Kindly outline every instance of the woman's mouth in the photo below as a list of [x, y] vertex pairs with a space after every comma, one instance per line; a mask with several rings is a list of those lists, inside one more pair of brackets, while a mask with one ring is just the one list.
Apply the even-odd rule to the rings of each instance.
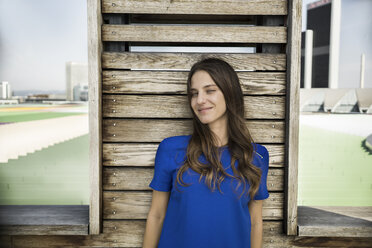
[[213, 108], [211, 107], [207, 108], [202, 108], [198, 110], [200, 113], [204, 113]]

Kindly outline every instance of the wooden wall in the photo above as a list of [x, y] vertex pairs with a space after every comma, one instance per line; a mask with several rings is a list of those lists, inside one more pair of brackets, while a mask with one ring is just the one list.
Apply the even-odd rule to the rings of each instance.
[[[93, 196], [91, 200], [93, 215], [91, 229], [98, 233], [100, 217], [102, 220], [102, 234], [86, 236], [2, 236], [0, 242], [2, 247], [141, 247], [152, 190], [148, 187], [153, 175], [154, 156], [159, 142], [167, 136], [190, 134], [191, 116], [186, 103], [186, 75], [192, 64], [204, 56], [220, 57], [232, 64], [241, 79], [246, 107], [246, 122], [256, 142], [263, 144], [268, 148], [270, 155], [270, 165], [268, 179], [270, 198], [264, 201], [263, 211], [264, 227], [264, 247], [341, 247], [343, 243], [355, 247], [367, 247], [369, 239], [302, 238], [286, 235], [284, 231], [289, 215], [295, 218], [296, 212], [288, 213], [287, 208], [293, 203], [285, 201], [291, 179], [285, 178], [286, 173], [292, 175], [288, 168], [288, 157], [297, 158], [288, 152], [288, 142], [296, 139], [296, 119], [290, 120], [290, 111], [296, 112], [296, 106], [290, 109], [291, 95], [296, 97], [297, 71], [288, 61], [296, 62], [296, 50], [288, 48], [288, 44], [298, 44], [289, 40], [291, 29], [288, 24], [293, 12], [297, 15], [295, 25], [299, 25], [301, 1], [271, 0], [238, 1], [196, 0], [169, 1], [111, 0], [88, 0], [90, 11], [89, 18], [98, 18], [90, 31], [90, 57], [95, 58], [95, 73], [90, 73], [90, 81], [94, 83], [89, 96], [97, 97], [90, 100], [94, 115], [90, 123], [94, 127], [92, 155], [94, 163], [103, 167], [96, 166], [91, 174], [93, 181]], [[157, 46], [227, 46], [252, 47], [257, 50], [255, 54], [239, 53], [187, 53], [131, 52], [131, 47], [136, 45]], [[294, 134], [289, 132], [290, 126], [294, 125]]]
[[[191, 114], [187, 106], [186, 85], [187, 72], [193, 63], [205, 56], [221, 57], [233, 65], [241, 79], [246, 107], [246, 121], [256, 142], [265, 144], [270, 152], [270, 166], [268, 178], [268, 186], [271, 196], [264, 204], [263, 215], [265, 222], [265, 236], [282, 233], [284, 193], [284, 153], [285, 131], [286, 75], [286, 53], [281, 51], [287, 40], [287, 29], [284, 25], [276, 26], [255, 25], [261, 20], [256, 14], [280, 15], [283, 24], [287, 11], [286, 1], [254, 1], [237, 1], [226, 4], [219, 1], [186, 1], [174, 2], [162, 1], [158, 2], [122, 1], [103, 1], [102, 9], [104, 24], [102, 30], [102, 38], [104, 49], [102, 56], [102, 98], [103, 182], [103, 212], [104, 224], [110, 224], [116, 234], [125, 233], [125, 227], [137, 233], [135, 242], [129, 243], [121, 239], [122, 245], [137, 246], [141, 244], [145, 223], [151, 200], [151, 190], [148, 186], [153, 176], [153, 162], [158, 143], [167, 136], [191, 134]], [[195, 53], [168, 53], [130, 52], [130, 47], [138, 45], [157, 46], [161, 45], [176, 46], [210, 46], [251, 47], [262, 50], [261, 44], [270, 44], [278, 48], [278, 53], [257, 53], [253, 54], [239, 53], [209, 54]], [[127, 16], [121, 13], [134, 13]], [[151, 15], [140, 15], [144, 13]]]

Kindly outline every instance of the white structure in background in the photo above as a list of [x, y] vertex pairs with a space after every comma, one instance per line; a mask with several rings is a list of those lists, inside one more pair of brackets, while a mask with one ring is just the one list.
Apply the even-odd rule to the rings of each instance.
[[338, 86], [339, 62], [340, 37], [341, 23], [341, 0], [332, 0], [331, 11], [331, 17], [330, 34], [329, 57], [329, 77], [328, 82], [329, 88], [335, 89], [339, 88]]
[[302, 89], [300, 91], [300, 112], [312, 112], [345, 113], [361, 113], [372, 114], [372, 88], [356, 88], [358, 89], [345, 88], [338, 89], [322, 88]]
[[312, 73], [313, 53], [313, 31], [311, 30], [306, 30], [305, 37], [305, 52], [304, 71], [304, 87], [305, 89], [309, 89], [311, 88], [312, 78]]
[[361, 112], [358, 105], [358, 100], [355, 89], [351, 89], [353, 90], [350, 90], [335, 104], [331, 110], [332, 113], [352, 113]]
[[69, 101], [80, 101], [80, 91], [82, 91], [86, 85], [87, 88], [88, 86], [88, 65], [85, 63], [70, 62], [66, 62], [66, 100]]
[[83, 101], [88, 101], [88, 85], [84, 85], [80, 92], [80, 100]]
[[79, 85], [81, 84], [74, 86], [73, 91], [73, 100], [76, 101], [87, 101], [88, 99], [88, 85]]
[[8, 159], [18, 159], [19, 156], [25, 156], [45, 148], [85, 135], [89, 133], [89, 125], [87, 113], [82, 115], [77, 115], [46, 119], [12, 123], [13, 124], [0, 125], [0, 147], [6, 147], [6, 149], [0, 149], [0, 163], [8, 163]]
[[11, 97], [11, 91], [10, 84], [8, 82], [4, 81], [0, 83], [0, 99], [10, 99]]
[[366, 54], [362, 53], [361, 58], [361, 62], [360, 77], [360, 88], [364, 88], [364, 84], [365, 72], [365, 55]]

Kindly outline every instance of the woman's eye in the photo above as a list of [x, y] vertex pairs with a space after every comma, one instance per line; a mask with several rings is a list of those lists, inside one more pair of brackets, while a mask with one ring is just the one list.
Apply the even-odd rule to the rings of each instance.
[[198, 93], [191, 93], [192, 98], [193, 97], [197, 96]]
[[207, 90], [207, 93], [211, 93], [215, 91], [216, 90]]

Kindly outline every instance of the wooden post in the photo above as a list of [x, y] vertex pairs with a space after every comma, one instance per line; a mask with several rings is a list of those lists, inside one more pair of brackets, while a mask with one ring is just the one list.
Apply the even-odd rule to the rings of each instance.
[[90, 158], [90, 195], [89, 228], [89, 234], [99, 234], [102, 230], [101, 226], [102, 222], [101, 218], [102, 216], [102, 149], [101, 112], [101, 86], [102, 82], [101, 71], [101, 54], [102, 50], [101, 33], [101, 29], [102, 21], [100, 0], [88, 0], [87, 4], [88, 6], [88, 69], [89, 91], [89, 120], [90, 148], [89, 154]]
[[287, 25], [288, 29], [287, 58], [287, 91], [286, 120], [286, 144], [285, 161], [286, 167], [285, 180], [285, 192], [284, 223], [285, 233], [288, 235], [297, 235], [297, 205], [298, 183], [298, 144], [299, 122], [299, 97], [300, 75], [301, 41], [301, 22], [302, 0], [288, 0], [288, 20]]

